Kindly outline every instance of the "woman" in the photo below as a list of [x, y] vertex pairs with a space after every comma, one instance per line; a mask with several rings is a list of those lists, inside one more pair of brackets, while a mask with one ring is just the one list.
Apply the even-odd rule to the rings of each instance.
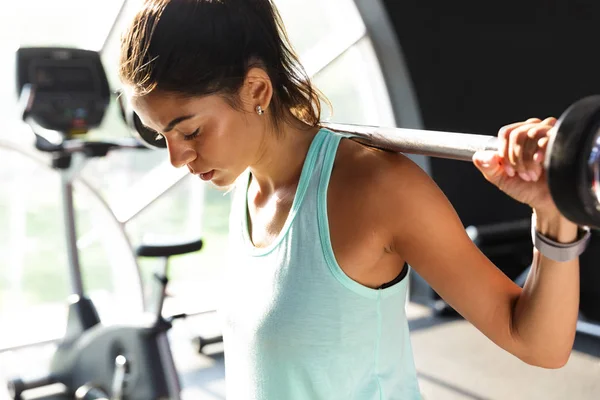
[[430, 178], [405, 156], [367, 148], [344, 135], [320, 128], [320, 94], [311, 86], [289, 44], [277, 10], [270, 0], [147, 0], [123, 37], [119, 72], [129, 100], [145, 126], [167, 143], [171, 163], [223, 188], [234, 187], [231, 221], [231, 261], [222, 290], [227, 399], [420, 399], [405, 313], [408, 264], [417, 271], [449, 304], [499, 346], [529, 364], [557, 369], [567, 362], [574, 339], [578, 308], [579, 279], [578, 262], [578, 227], [561, 216], [549, 194], [542, 164], [555, 119], [531, 119], [501, 128], [499, 152], [479, 152], [472, 160], [486, 178], [513, 198], [531, 206], [537, 236], [532, 269], [523, 290], [496, 268], [471, 242], [451, 205]]

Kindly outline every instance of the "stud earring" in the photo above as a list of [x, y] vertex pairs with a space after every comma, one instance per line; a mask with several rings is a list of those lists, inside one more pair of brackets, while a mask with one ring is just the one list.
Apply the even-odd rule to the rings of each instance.
[[263, 115], [264, 113], [264, 111], [260, 105], [256, 106], [256, 111], [258, 115]]

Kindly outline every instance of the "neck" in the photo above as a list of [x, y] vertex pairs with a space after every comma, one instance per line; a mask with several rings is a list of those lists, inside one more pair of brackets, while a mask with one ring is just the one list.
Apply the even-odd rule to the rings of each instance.
[[274, 195], [279, 198], [289, 197], [286, 195], [295, 192], [306, 156], [311, 143], [319, 129], [302, 124], [284, 123], [278, 136], [272, 132], [266, 132], [262, 142], [257, 161], [249, 166], [252, 174], [252, 183], [257, 202], [261, 199], [269, 199]]

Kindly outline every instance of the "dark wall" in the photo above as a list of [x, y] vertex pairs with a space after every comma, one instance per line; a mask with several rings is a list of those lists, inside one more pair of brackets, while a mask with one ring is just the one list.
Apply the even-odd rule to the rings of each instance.
[[[416, 92], [425, 128], [473, 133], [496, 134], [501, 126], [532, 117], [558, 116], [573, 102], [587, 95], [600, 93], [600, 29], [600, 0], [574, 1], [522, 1], [508, 0], [500, 2], [473, 1], [467, 2], [420, 0], [383, 0], [401, 45]], [[470, 163], [431, 158], [431, 174], [455, 206], [465, 225], [487, 223], [530, 215], [530, 210], [509, 198], [487, 183]]]
[[[533, 117], [559, 116], [570, 104], [587, 95], [600, 94], [600, 0], [507, 0], [496, 2], [483, 1], [383, 0], [402, 50], [416, 93], [425, 129], [488, 134], [495, 135], [503, 125]], [[430, 158], [432, 176], [454, 205], [465, 226], [491, 223], [530, 216], [531, 210], [511, 199], [485, 181], [471, 163]], [[600, 231], [596, 231], [588, 249], [581, 257], [581, 310], [584, 316], [600, 322]], [[514, 258], [493, 261], [511, 278], [520, 271]]]

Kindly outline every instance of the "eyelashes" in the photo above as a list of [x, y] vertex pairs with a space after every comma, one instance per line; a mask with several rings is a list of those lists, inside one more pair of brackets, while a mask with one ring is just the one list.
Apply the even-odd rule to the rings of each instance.
[[[200, 133], [200, 128], [198, 128], [192, 133], [183, 135], [183, 140], [192, 140], [196, 138]], [[163, 140], [165, 139], [163, 135], [155, 131], [150, 128], [144, 126], [144, 128], [156, 135], [155, 136], [154, 140], [156, 141]]]
[[193, 133], [186, 135], [183, 136], [184, 140], [192, 140], [198, 136], [200, 132], [200, 128], [197, 128]]

